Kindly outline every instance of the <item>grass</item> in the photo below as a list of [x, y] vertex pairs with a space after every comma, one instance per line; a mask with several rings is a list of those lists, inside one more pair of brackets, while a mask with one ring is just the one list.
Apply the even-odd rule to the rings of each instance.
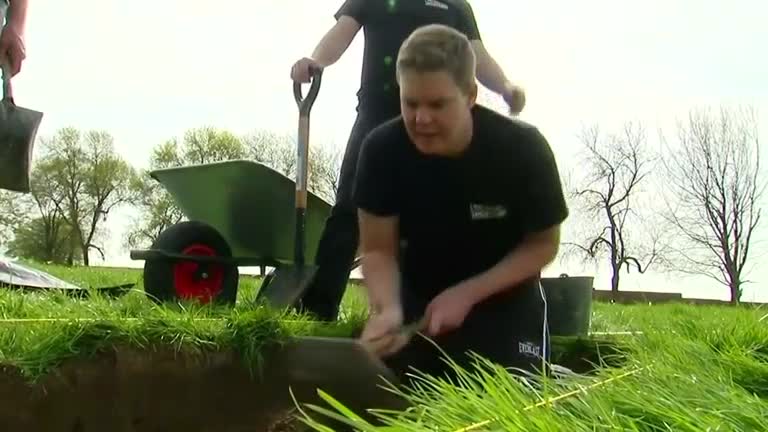
[[319, 323], [293, 312], [278, 313], [254, 304], [259, 280], [255, 278], [243, 278], [238, 304], [233, 308], [189, 303], [177, 306], [158, 305], [147, 298], [140, 285], [141, 271], [126, 269], [72, 268], [31, 264], [35, 267], [82, 287], [98, 287], [140, 282], [133, 290], [118, 298], [106, 296], [90, 288], [88, 298], [74, 298], [62, 292], [51, 291], [23, 292], [15, 290], [0, 290], [0, 365], [16, 367], [32, 383], [66, 359], [92, 355], [119, 345], [145, 349], [164, 347], [188, 351], [207, 351], [236, 350], [255, 371], [260, 366], [262, 346], [285, 341], [292, 337], [308, 335], [348, 336], [362, 324], [363, 315], [358, 313], [361, 296], [358, 287], [352, 286], [344, 300], [345, 312], [340, 320], [334, 323]]
[[[377, 413], [386, 427], [375, 428], [358, 420], [360, 430], [416, 431], [666, 431], [747, 431], [768, 430], [768, 323], [759, 321], [766, 312], [755, 309], [673, 304], [650, 306], [625, 306], [597, 304], [595, 308], [595, 328], [609, 330], [640, 330], [644, 334], [624, 339], [625, 363], [619, 368], [601, 368], [595, 375], [569, 377], [558, 379], [513, 375], [479, 358], [473, 370], [458, 370], [460, 378], [454, 382], [421, 376], [417, 385], [402, 394], [415, 407], [406, 413]], [[316, 430], [325, 430], [319, 421], [325, 415], [336, 416], [340, 414], [351, 424], [356, 416], [340, 407], [336, 413], [315, 407], [304, 409], [304, 421]], [[331, 395], [324, 396], [335, 403]]]
[[[621, 336], [622, 362], [614, 367], [599, 367], [594, 374], [562, 377], [558, 379], [514, 376], [478, 358], [475, 369], [462, 371], [455, 383], [422, 375], [415, 387], [400, 392], [414, 407], [406, 412], [376, 412], [383, 425], [375, 426], [363, 422], [328, 395], [323, 396], [336, 407], [333, 411], [315, 406], [302, 407], [301, 419], [314, 429], [322, 432], [327, 416], [341, 418], [363, 430], [410, 431], [742, 431], [768, 430], [768, 320], [765, 310], [748, 307], [696, 306], [678, 304], [621, 306], [598, 303], [593, 306], [592, 331], [641, 331], [637, 336]], [[243, 354], [253, 365], [258, 365], [262, 346], [298, 335], [315, 334], [349, 335], [362, 322], [365, 297], [353, 285], [345, 297], [343, 318], [335, 324], [321, 324], [293, 314], [278, 314], [253, 307], [258, 280], [244, 279], [239, 305], [231, 309], [188, 305], [181, 307], [158, 306], [145, 297], [140, 287], [117, 300], [96, 295], [86, 300], [50, 293], [25, 294], [0, 289], [0, 363], [18, 367], [33, 381], [67, 358], [89, 355], [122, 343], [137, 347], [165, 346], [198, 351], [233, 349]], [[140, 280], [140, 271], [93, 269], [89, 270], [42, 266], [52, 274], [85, 286], [107, 286]], [[582, 341], [572, 341], [569, 351], [589, 346]], [[53, 318], [67, 321], [23, 321]]]

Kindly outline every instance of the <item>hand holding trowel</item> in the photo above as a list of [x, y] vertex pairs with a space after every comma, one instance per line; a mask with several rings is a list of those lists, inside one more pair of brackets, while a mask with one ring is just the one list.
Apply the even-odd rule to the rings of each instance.
[[385, 357], [400, 351], [403, 347], [409, 343], [413, 336], [425, 329], [427, 325], [427, 320], [425, 316], [418, 320], [409, 324], [403, 325], [395, 329], [378, 336], [371, 338], [367, 338], [364, 334], [361, 338], [361, 343], [371, 352], [379, 357]]
[[31, 189], [30, 176], [33, 150], [38, 129], [44, 114], [40, 112], [17, 106], [14, 101], [11, 80], [11, 72], [8, 64], [2, 63], [3, 97], [0, 103], [0, 188], [18, 192], [28, 193]]

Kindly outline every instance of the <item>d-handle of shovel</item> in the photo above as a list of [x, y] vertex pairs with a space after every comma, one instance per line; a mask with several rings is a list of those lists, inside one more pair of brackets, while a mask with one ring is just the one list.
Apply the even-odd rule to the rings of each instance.
[[3, 99], [1, 100], [11, 102], [9, 103], [14, 104], [13, 93], [11, 81], [11, 75], [10, 66], [3, 62], [0, 66], [2, 70], [3, 94]]
[[319, 92], [322, 76], [323, 68], [315, 67], [310, 67], [311, 83], [309, 93], [305, 96], [302, 95], [302, 83], [294, 80], [293, 87], [293, 93], [301, 116], [308, 116]]
[[322, 69], [315, 67], [309, 68], [312, 76], [311, 86], [306, 98], [302, 96], [301, 82], [294, 81], [293, 86], [294, 95], [299, 111], [298, 138], [297, 158], [296, 199], [296, 207], [302, 209], [306, 208], [306, 201], [309, 143], [309, 115], [312, 106], [318, 95], [322, 76]]

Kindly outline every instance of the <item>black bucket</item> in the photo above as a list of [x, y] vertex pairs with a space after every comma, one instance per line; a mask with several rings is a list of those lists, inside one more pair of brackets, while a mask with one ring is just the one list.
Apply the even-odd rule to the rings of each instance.
[[547, 313], [550, 336], [588, 336], [591, 318], [592, 297], [594, 277], [587, 276], [573, 277], [564, 274], [557, 278], [542, 278], [541, 283], [546, 295], [547, 303]]

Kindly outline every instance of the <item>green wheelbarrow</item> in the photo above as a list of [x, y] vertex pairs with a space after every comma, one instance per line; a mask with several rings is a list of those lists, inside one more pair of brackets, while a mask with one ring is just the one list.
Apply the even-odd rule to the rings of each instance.
[[168, 191], [187, 219], [165, 229], [149, 249], [135, 249], [130, 251], [131, 260], [144, 260], [144, 292], [157, 301], [176, 301], [180, 299], [195, 299], [203, 303], [235, 304], [237, 296], [240, 266], [261, 267], [263, 276], [267, 266], [275, 270], [264, 278], [258, 296], [276, 308], [293, 307], [313, 278], [315, 251], [331, 208], [330, 204], [307, 190], [309, 131], [309, 113], [319, 91], [322, 70], [313, 71], [313, 79], [307, 97], [302, 97], [301, 83], [294, 83], [294, 94], [299, 110], [297, 178], [293, 180], [268, 166], [251, 160], [233, 160], [155, 170], [149, 174]]

